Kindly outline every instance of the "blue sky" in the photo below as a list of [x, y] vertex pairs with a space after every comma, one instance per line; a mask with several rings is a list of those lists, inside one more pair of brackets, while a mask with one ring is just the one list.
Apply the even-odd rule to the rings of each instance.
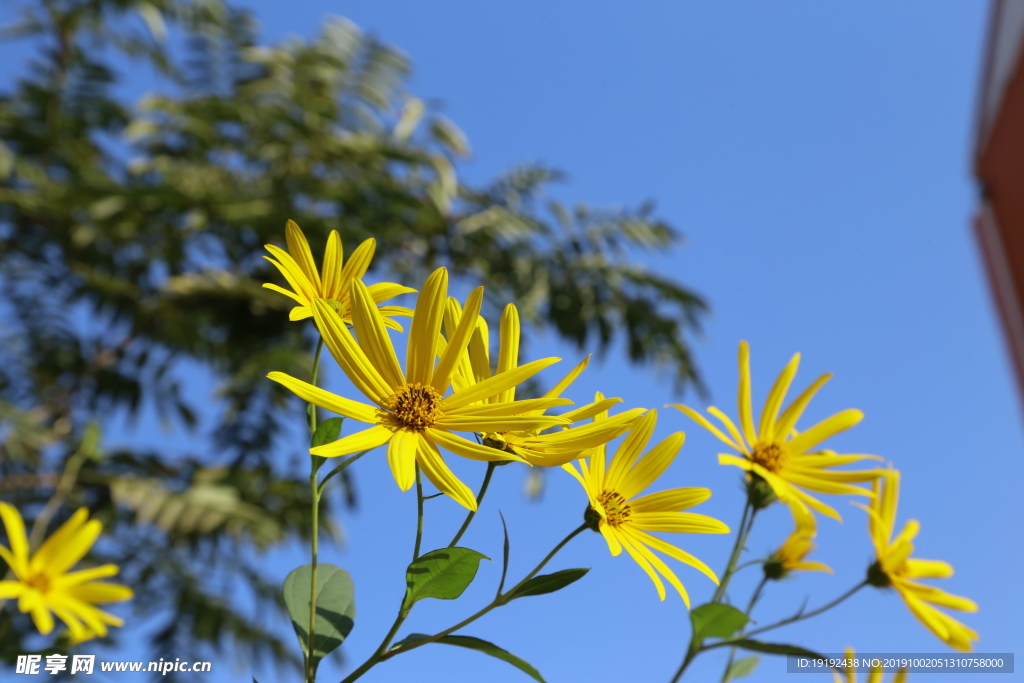
[[[941, 587], [976, 600], [982, 609], [963, 620], [982, 635], [977, 652], [1013, 652], [1022, 646], [1024, 600], [1019, 585], [1022, 454], [1021, 404], [969, 224], [977, 195], [968, 171], [972, 122], [986, 14], [985, 3], [612, 3], [310, 2], [252, 2], [268, 40], [311, 35], [327, 14], [341, 14], [412, 57], [412, 92], [433, 101], [467, 133], [475, 154], [460, 170], [464, 177], [480, 182], [516, 163], [541, 160], [569, 172], [558, 197], [606, 207], [656, 199], [659, 214], [687, 233], [686, 248], [644, 260], [649, 267], [678, 277], [707, 296], [714, 310], [695, 348], [715, 405], [735, 414], [736, 348], [741, 338], [751, 342], [755, 404], [794, 351], [804, 355], [794, 388], [802, 389], [824, 371], [836, 374], [809, 409], [804, 425], [851, 406], [865, 411], [864, 423], [830, 443], [839, 451], [880, 453], [904, 472], [899, 520], [919, 519], [918, 556], [952, 562], [958, 573]], [[527, 659], [552, 683], [586, 680], [668, 680], [685, 650], [689, 617], [676, 596], [660, 603], [651, 582], [628, 557], [610, 558], [603, 540], [590, 533], [574, 541], [550, 568], [594, 567], [585, 579], [559, 594], [518, 601], [466, 629]], [[412, 540], [415, 497], [397, 491], [381, 454], [368, 456], [357, 467], [363, 507], [344, 520], [349, 544], [324, 550], [321, 559], [348, 568], [356, 583], [359, 614], [345, 651], [359, 662], [376, 646], [394, 616]], [[736, 470], [716, 465], [717, 442], [677, 412], [659, 408], [678, 399], [667, 380], [627, 366], [614, 351], [575, 385], [578, 401], [599, 390], [660, 412], [658, 437], [683, 429], [688, 443], [660, 486], [708, 486], [715, 496], [697, 510], [736, 525], [742, 504]], [[465, 545], [500, 559], [500, 508], [512, 537], [512, 578], [524, 573], [577, 523], [586, 501], [573, 479], [552, 471], [542, 503], [524, 501], [522, 470], [501, 469]], [[942, 653], [949, 650], [911, 616], [897, 596], [872, 590], [815, 620], [778, 631], [770, 638], [823, 651]], [[755, 615], [763, 624], [792, 613], [804, 599], [817, 606], [859, 581], [872, 555], [862, 511], [833, 498], [846, 523], [821, 520], [818, 558], [836, 568], [835, 576], [812, 575], [772, 586]], [[432, 645], [385, 663], [362, 680], [526, 680], [505, 663], [466, 651]], [[403, 632], [432, 632], [453, 624], [488, 600], [501, 564], [483, 562], [476, 583], [460, 601], [420, 603]], [[445, 545], [461, 517], [453, 502], [441, 499], [429, 503], [425, 548]], [[789, 530], [786, 512], [773, 508], [756, 528], [749, 547], [758, 555], [774, 549]], [[730, 538], [680, 536], [678, 544], [720, 570], [728, 556]], [[713, 585], [695, 570], [677, 568], [696, 605], [711, 596]], [[268, 554], [268, 567], [282, 577], [304, 559], [298, 546]], [[718, 680], [722, 658], [700, 658], [685, 680]], [[574, 361], [579, 354], [546, 338], [529, 350]], [[756, 680], [783, 680], [785, 660], [766, 659]], [[733, 599], [746, 602], [757, 569], [734, 582]], [[478, 482], [483, 467], [459, 461], [452, 466], [468, 482]], [[227, 660], [216, 680], [249, 681], [250, 671], [226, 673]], [[327, 662], [320, 680], [339, 680], [344, 671]], [[334, 372], [330, 387], [350, 392]]]

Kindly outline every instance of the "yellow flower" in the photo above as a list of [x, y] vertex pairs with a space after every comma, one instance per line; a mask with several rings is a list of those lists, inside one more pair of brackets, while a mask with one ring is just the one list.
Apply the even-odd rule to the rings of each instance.
[[937, 605], [964, 612], [974, 612], [978, 610], [977, 604], [969, 599], [947, 593], [935, 587], [919, 583], [914, 579], [931, 578], [948, 578], [954, 574], [952, 566], [942, 561], [917, 559], [910, 557], [914, 550], [913, 539], [917, 536], [920, 526], [916, 520], [909, 520], [900, 533], [893, 539], [898, 502], [900, 475], [897, 470], [889, 470], [888, 476], [874, 483], [874, 499], [870, 507], [859, 505], [869, 513], [869, 530], [878, 560], [868, 570], [868, 582], [874, 586], [895, 588], [913, 614], [940, 639], [952, 648], [963, 651], [972, 651], [972, 640], [980, 639], [976, 632], [935, 607]]
[[388, 444], [387, 460], [399, 488], [406, 491], [414, 484], [417, 465], [436, 487], [472, 511], [476, 509], [475, 496], [449, 469], [439, 454], [439, 445], [459, 456], [481, 461], [522, 460], [519, 456], [485, 446], [456, 435], [453, 431], [480, 432], [544, 428], [569, 423], [566, 418], [550, 416], [525, 416], [521, 413], [546, 405], [544, 400], [480, 403], [523, 382], [560, 359], [543, 358], [446, 396], [453, 374], [474, 329], [483, 296], [483, 288], [476, 288], [467, 299], [466, 316], [441, 351], [440, 329], [446, 302], [448, 273], [441, 267], [428, 278], [419, 294], [409, 333], [405, 371], [401, 368], [381, 315], [367, 286], [353, 279], [351, 293], [354, 338], [337, 313], [323, 300], [313, 300], [314, 318], [329, 350], [349, 379], [375, 406], [347, 399], [276, 371], [267, 376], [289, 388], [302, 399], [349, 418], [374, 425], [368, 429], [310, 450], [313, 455], [328, 457], [344, 456]]
[[864, 470], [834, 470], [830, 468], [867, 459], [882, 460], [878, 456], [858, 454], [839, 455], [832, 451], [816, 448], [825, 440], [856, 425], [863, 417], [862, 411], [850, 409], [840, 412], [799, 433], [793, 428], [816, 392], [831, 378], [830, 374], [823, 375], [801, 394], [779, 415], [787, 391], [796, 373], [801, 355], [796, 353], [771, 388], [756, 431], [752, 411], [748, 344], [742, 341], [739, 350], [740, 379], [738, 393], [738, 404], [741, 432], [729, 417], [713, 406], [707, 410], [725, 426], [728, 436], [693, 409], [680, 405], [674, 406], [745, 457], [719, 453], [719, 463], [738, 467], [765, 480], [780, 501], [789, 505], [812, 509], [841, 521], [837, 511], [803, 490], [836, 495], [849, 494], [870, 496], [870, 492], [852, 483], [876, 480], [886, 472], [882, 469]]
[[[705, 488], [677, 488], [636, 497], [656, 480], [674, 460], [686, 439], [682, 431], [671, 435], [652, 448], [644, 457], [640, 457], [656, 427], [657, 411], [651, 410], [635, 422], [616, 452], [611, 464], [606, 464], [606, 445], [601, 445], [588, 452], [588, 458], [579, 460], [579, 472], [572, 462], [562, 467], [581, 483], [589, 499], [587, 518], [604, 537], [613, 556], [619, 555], [624, 548], [654, 582], [661, 600], [665, 599], [665, 589], [659, 573], [677, 590], [688, 608], [691, 604], [686, 590], [677, 577], [654, 550], [696, 568], [718, 584], [715, 572], [695, 557], [649, 532], [696, 533], [729, 533], [728, 526], [711, 517], [684, 511], [710, 498], [712, 492]], [[594, 417], [598, 421], [607, 418], [603, 413]]]
[[[287, 296], [299, 304], [290, 311], [289, 319], [293, 321], [302, 320], [312, 316], [311, 300], [321, 299], [339, 303], [344, 321], [351, 324], [351, 316], [349, 302], [350, 283], [364, 276], [373, 257], [376, 242], [372, 238], [364, 241], [350, 256], [347, 263], [343, 263], [342, 245], [338, 232], [331, 230], [323, 259], [322, 274], [317, 271], [308, 242], [296, 222], [289, 220], [285, 226], [288, 252], [274, 245], [264, 245], [275, 258], [263, 257], [276, 266], [291, 287], [291, 291], [267, 282], [262, 286]], [[393, 283], [377, 283], [368, 287], [375, 305], [404, 293], [412, 293], [416, 290]], [[408, 308], [395, 306], [380, 307], [386, 326], [399, 330], [403, 328], [390, 317], [411, 315]]]
[[[645, 411], [641, 407], [595, 423], [578, 424], [622, 401], [618, 398], [606, 399], [599, 393], [593, 402], [561, 415], [575, 425], [544, 434], [540, 428], [515, 431], [495, 431], [482, 434], [485, 444], [520, 456], [529, 464], [542, 466], [559, 466], [576, 459], [586, 450], [608, 442], [625, 432], [631, 423]], [[492, 377], [489, 336], [486, 320], [479, 316], [474, 332], [453, 378], [455, 389], [465, 390]], [[518, 355], [520, 340], [520, 327], [518, 311], [514, 304], [508, 304], [503, 313], [500, 324], [500, 343], [496, 369], [499, 374], [518, 368]], [[525, 413], [529, 416], [543, 416], [549, 407], [572, 403], [559, 397], [588, 366], [589, 355], [542, 396], [543, 406]], [[449, 298], [445, 318], [446, 333], [451, 337], [463, 317], [461, 307], [456, 299]], [[499, 394], [483, 400], [482, 404], [515, 401], [516, 390], [514, 386]]]
[[116, 575], [120, 571], [116, 565], [110, 564], [73, 572], [68, 572], [91, 548], [102, 529], [102, 524], [97, 520], [87, 521], [88, 511], [82, 507], [31, 555], [22, 516], [12, 505], [0, 502], [0, 516], [6, 528], [10, 549], [0, 545], [0, 554], [17, 579], [13, 581], [0, 581], [0, 599], [18, 599], [18, 608], [23, 613], [30, 613], [37, 629], [43, 634], [49, 634], [54, 628], [54, 614], [68, 626], [73, 641], [79, 642], [95, 635], [107, 635], [107, 625], [122, 627], [123, 620], [99, 609], [93, 605], [129, 600], [134, 593], [125, 586], [100, 582], [94, 580]]
[[813, 541], [816, 536], [816, 520], [810, 512], [797, 506], [791, 506], [790, 509], [794, 517], [794, 530], [764, 565], [764, 574], [771, 579], [781, 579], [793, 571], [823, 571], [829, 573], [833, 573], [832, 569], [823, 563], [814, 561], [807, 561], [806, 558], [816, 547]]
[[[838, 673], [833, 672], [835, 683], [856, 683], [855, 668], [851, 667], [845, 669], [845, 677], [840, 677]], [[873, 667], [869, 673], [866, 683], [883, 683], [883, 677], [884, 669], [880, 664]], [[906, 667], [901, 667], [891, 681], [891, 683], [906, 683], [908, 679]], [[855, 651], [851, 648], [846, 648], [845, 653], [845, 659], [852, 659], [856, 656]]]

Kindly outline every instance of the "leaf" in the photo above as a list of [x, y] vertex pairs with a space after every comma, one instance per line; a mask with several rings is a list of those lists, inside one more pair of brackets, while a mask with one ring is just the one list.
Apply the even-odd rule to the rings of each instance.
[[[449, 635], [439, 639], [434, 642], [462, 647], [478, 651], [507, 662], [524, 672], [540, 683], [546, 683], [544, 679], [536, 669], [527, 662], [492, 643], [481, 639], [469, 636]], [[407, 644], [411, 644], [431, 637], [424, 634], [410, 634], [392, 646], [392, 650]]]
[[693, 630], [692, 641], [698, 643], [709, 637], [728, 638], [746, 625], [748, 618], [741, 612], [733, 606], [719, 603], [707, 603], [692, 610], [690, 614]]
[[510, 551], [510, 544], [507, 530], [507, 526], [500, 510], [499, 513], [503, 527], [504, 542], [503, 543], [503, 562], [502, 573], [496, 595], [500, 596], [503, 590], [508, 568]]
[[341, 430], [344, 418], [340, 417], [332, 417], [320, 423], [317, 427], [311, 439], [311, 448], [313, 448], [338, 440]]
[[733, 680], [750, 675], [757, 667], [759, 663], [759, 658], [757, 654], [734, 661], [729, 667], [725, 676], [724, 681], [728, 681]]
[[[347, 571], [331, 564], [318, 564], [316, 580], [316, 613], [313, 660], [315, 666], [323, 657], [339, 647], [353, 628], [355, 615], [354, 586], [351, 578]], [[282, 590], [285, 604], [304, 654], [309, 655], [308, 650], [310, 611], [311, 565], [303, 565], [292, 571], [285, 579]]]
[[591, 569], [587, 568], [565, 569], [554, 573], [534, 577], [517, 589], [510, 593], [509, 600], [518, 598], [545, 594], [557, 591], [581, 579]]
[[458, 547], [452, 547], [428, 552], [409, 565], [406, 573], [407, 591], [403, 607], [407, 609], [416, 602], [425, 598], [449, 599], [457, 599], [474, 579], [481, 559], [490, 559], [474, 550]]
[[766, 643], [754, 640], [746, 639], [742, 639], [730, 642], [734, 646], [748, 650], [772, 654], [787, 655], [792, 655], [813, 658], [826, 659], [821, 654], [796, 646], [785, 644]]

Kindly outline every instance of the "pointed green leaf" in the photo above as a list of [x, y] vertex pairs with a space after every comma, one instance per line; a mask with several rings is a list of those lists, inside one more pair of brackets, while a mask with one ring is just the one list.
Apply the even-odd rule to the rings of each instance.
[[405, 609], [412, 606], [416, 602], [425, 598], [450, 599], [457, 599], [474, 579], [481, 559], [491, 559], [478, 552], [467, 548], [453, 547], [428, 552], [408, 566], [406, 577], [407, 583], [407, 591], [404, 604]]
[[[540, 683], [546, 683], [538, 671], [528, 663], [516, 656], [490, 642], [470, 636], [450, 635], [439, 639], [434, 642], [462, 647], [478, 651], [507, 662], [524, 672]], [[431, 637], [424, 634], [410, 634], [392, 646], [392, 650], [404, 645], [411, 644]]]
[[340, 435], [344, 418], [340, 417], [332, 417], [320, 423], [317, 427], [311, 439], [311, 449], [338, 440]]
[[784, 655], [793, 655], [811, 658], [826, 659], [823, 655], [801, 647], [786, 644], [766, 643], [754, 640], [746, 639], [742, 639], [730, 642], [734, 646], [748, 650], [766, 653]]
[[698, 643], [709, 637], [728, 638], [746, 625], [748, 618], [736, 608], [729, 605], [718, 603], [708, 603], [693, 609], [690, 614], [693, 630], [692, 640]]
[[729, 681], [750, 675], [757, 667], [759, 663], [759, 658], [756, 654], [735, 661], [730, 665], [726, 673], [724, 680]]
[[509, 600], [529, 596], [540, 595], [557, 591], [581, 579], [591, 569], [587, 568], [576, 568], [563, 570], [550, 574], [534, 577], [517, 589], [511, 592], [508, 598]]
[[[354, 586], [349, 573], [336, 566], [328, 564], [318, 564], [316, 580], [317, 589], [316, 600], [316, 614], [313, 658], [315, 663], [341, 645], [353, 628], [355, 615]], [[308, 649], [310, 614], [311, 565], [304, 565], [294, 570], [286, 577], [283, 587], [283, 597], [304, 654], [309, 656]]]

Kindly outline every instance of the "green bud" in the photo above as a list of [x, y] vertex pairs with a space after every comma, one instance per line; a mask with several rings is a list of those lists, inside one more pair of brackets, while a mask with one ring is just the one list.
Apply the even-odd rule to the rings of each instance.
[[599, 532], [599, 527], [601, 519], [601, 515], [592, 507], [588, 505], [584, 513], [584, 522], [588, 528], [595, 532]]
[[747, 485], [747, 490], [748, 498], [752, 506], [756, 510], [762, 510], [777, 502], [778, 498], [774, 491], [765, 479], [755, 473], [750, 473]]
[[769, 580], [780, 580], [789, 575], [789, 571], [785, 567], [783, 562], [779, 558], [772, 557], [765, 561], [763, 565], [763, 570], [765, 578]]
[[868, 584], [876, 587], [883, 588], [890, 587], [892, 584], [891, 580], [887, 573], [883, 570], [879, 561], [876, 561], [868, 568], [866, 580]]

